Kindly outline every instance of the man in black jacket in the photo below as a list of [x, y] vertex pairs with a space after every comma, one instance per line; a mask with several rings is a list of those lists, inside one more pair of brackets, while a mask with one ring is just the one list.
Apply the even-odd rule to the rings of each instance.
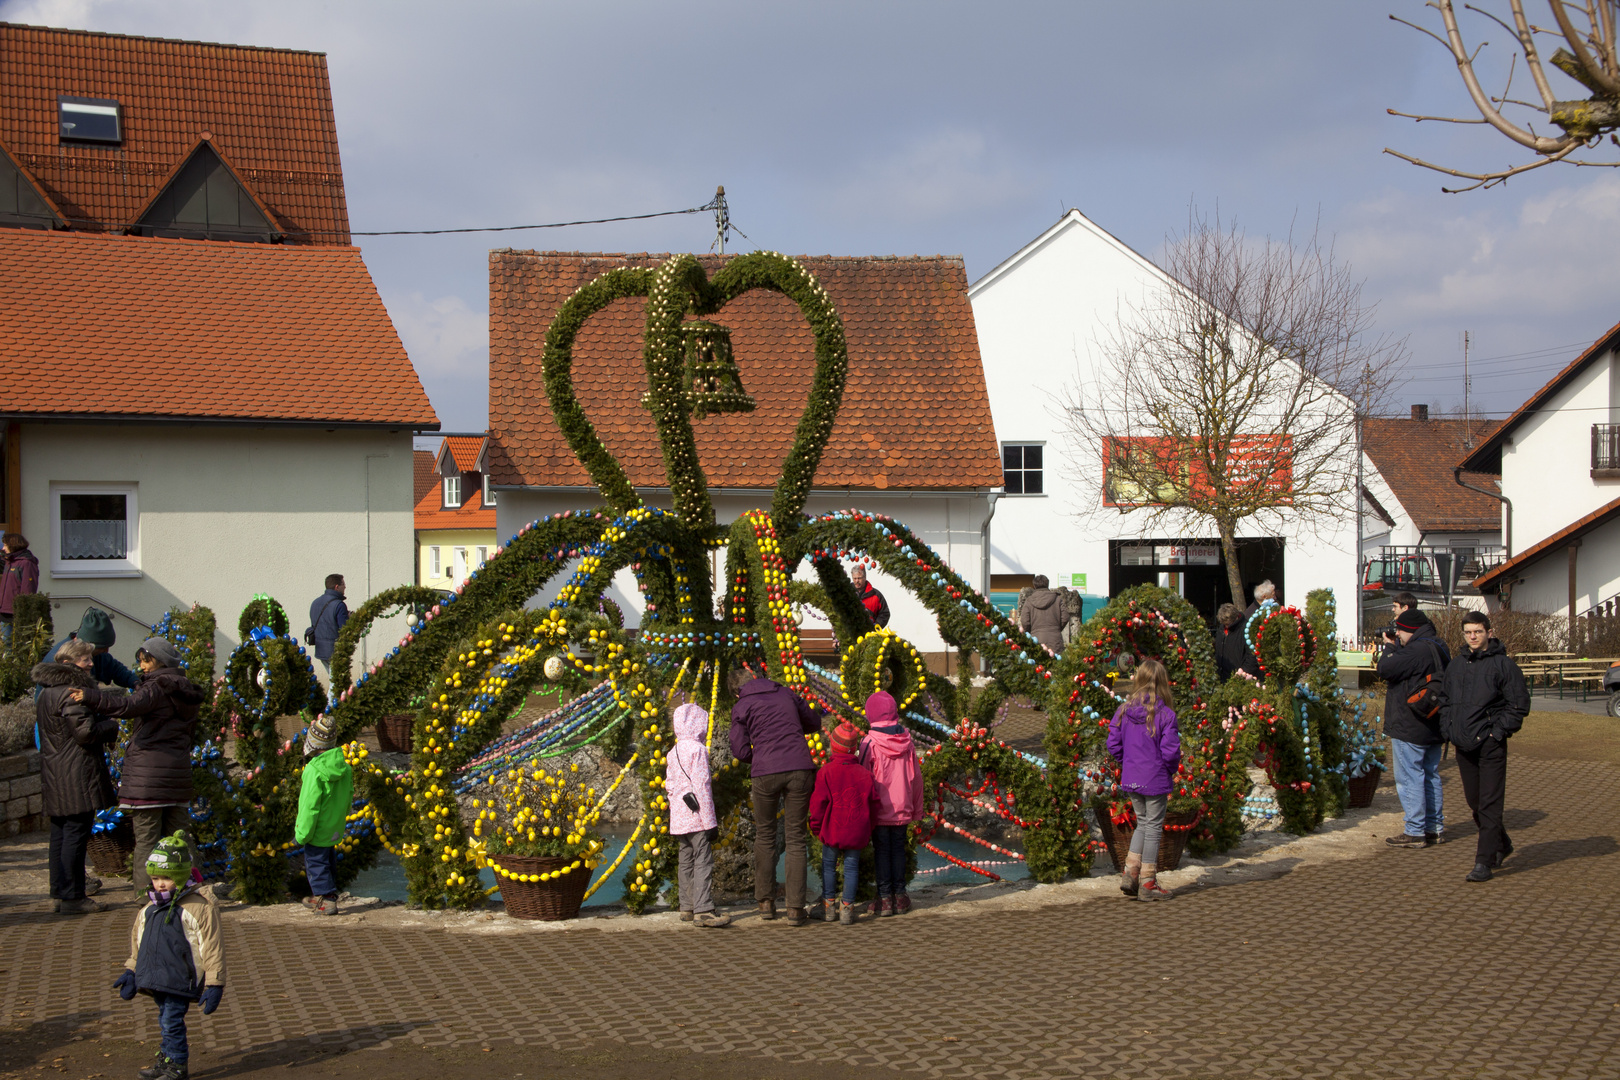
[[[1439, 688], [1451, 659], [1447, 645], [1436, 637], [1431, 620], [1414, 606], [1403, 610], [1396, 620], [1394, 635], [1388, 634], [1376, 669], [1387, 684], [1383, 731], [1391, 740], [1396, 790], [1405, 814], [1404, 832], [1385, 841], [1393, 847], [1428, 847], [1444, 842], [1442, 790], [1438, 769], [1444, 742], [1440, 729]], [[1414, 705], [1408, 699], [1426, 688], [1430, 691]]]
[[1507, 655], [1500, 641], [1490, 636], [1491, 622], [1483, 612], [1471, 612], [1462, 620], [1466, 649], [1447, 667], [1445, 682], [1446, 705], [1442, 722], [1445, 737], [1457, 747], [1459, 772], [1467, 801], [1479, 830], [1476, 864], [1465, 880], [1484, 882], [1514, 849], [1503, 825], [1507, 739], [1520, 728], [1531, 704], [1523, 673]]
[[1217, 674], [1220, 681], [1224, 682], [1240, 671], [1258, 679], [1259, 673], [1257, 659], [1248, 647], [1245, 637], [1244, 613], [1234, 604], [1228, 603], [1220, 606], [1217, 612], [1218, 627], [1215, 632], [1215, 647]]

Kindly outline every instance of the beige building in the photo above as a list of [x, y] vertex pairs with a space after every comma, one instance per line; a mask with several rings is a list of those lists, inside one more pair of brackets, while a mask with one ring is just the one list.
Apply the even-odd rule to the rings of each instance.
[[[376, 591], [412, 580], [412, 435], [438, 422], [349, 232], [329, 86], [320, 54], [0, 26], [0, 51], [18, 60], [0, 80], [0, 194], [0, 265], [7, 296], [0, 313], [5, 526], [29, 537], [60, 635], [74, 628], [90, 603], [114, 613], [119, 642], [113, 652], [127, 664], [146, 629], [173, 605], [205, 604], [218, 615], [220, 655], [237, 645], [236, 614], [259, 592], [284, 602], [298, 636], [328, 573], [345, 574], [351, 609]], [[377, 631], [390, 645], [398, 630]]]

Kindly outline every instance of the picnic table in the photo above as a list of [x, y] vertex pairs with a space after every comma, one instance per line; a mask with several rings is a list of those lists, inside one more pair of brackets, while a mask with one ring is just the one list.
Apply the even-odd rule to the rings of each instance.
[[1583, 702], [1593, 690], [1601, 691], [1604, 675], [1611, 666], [1620, 661], [1615, 658], [1594, 658], [1576, 657], [1570, 653], [1542, 653], [1538, 654], [1522, 654], [1518, 661], [1533, 688], [1537, 676], [1545, 676], [1548, 687], [1557, 686], [1559, 699], [1563, 698], [1566, 689], [1580, 688]]

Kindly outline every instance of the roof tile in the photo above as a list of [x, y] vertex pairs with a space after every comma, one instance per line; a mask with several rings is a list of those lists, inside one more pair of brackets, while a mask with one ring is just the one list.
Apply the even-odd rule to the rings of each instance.
[[0, 280], [6, 283], [6, 300], [0, 307], [0, 362], [9, 373], [0, 390], [0, 412], [16, 414], [108, 415], [437, 426], [437, 418], [356, 247], [277, 245], [0, 228]]
[[[1364, 449], [1420, 532], [1494, 530], [1501, 528], [1501, 504], [1485, 495], [1456, 485], [1452, 466], [1467, 453], [1464, 420], [1415, 420], [1403, 418], [1368, 418], [1364, 434]], [[1473, 420], [1468, 423], [1475, 445], [1490, 439], [1501, 421]], [[1499, 487], [1498, 477], [1465, 472], [1464, 477], [1476, 486]]]

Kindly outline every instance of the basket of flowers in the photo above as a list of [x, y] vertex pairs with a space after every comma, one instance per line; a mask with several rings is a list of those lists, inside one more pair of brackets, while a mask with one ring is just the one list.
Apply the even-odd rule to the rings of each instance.
[[482, 843], [508, 914], [516, 918], [553, 921], [576, 918], [604, 844], [592, 828], [600, 819], [595, 790], [577, 778], [578, 765], [551, 770], [539, 766], [513, 769], [494, 781], [494, 797], [478, 810], [473, 833]]
[[[115, 811], [110, 814], [102, 812], [93, 828], [87, 847], [87, 852], [95, 873], [103, 877], [127, 877], [131, 875], [131, 859], [134, 849], [133, 825], [128, 816]], [[109, 820], [104, 822], [100, 819], [104, 814]]]
[[[1128, 796], [1114, 799], [1100, 798], [1093, 801], [1093, 809], [1102, 837], [1117, 871], [1124, 870], [1137, 820]], [[1190, 834], [1202, 817], [1200, 807], [1177, 807], [1173, 801], [1165, 816], [1157, 864], [1158, 871], [1167, 872], [1178, 868]]]
[[1346, 709], [1342, 721], [1345, 744], [1345, 756], [1344, 772], [1348, 789], [1348, 807], [1353, 808], [1364, 808], [1371, 805], [1384, 768], [1384, 745], [1376, 718], [1368, 718], [1365, 703], [1361, 702], [1352, 710]]

